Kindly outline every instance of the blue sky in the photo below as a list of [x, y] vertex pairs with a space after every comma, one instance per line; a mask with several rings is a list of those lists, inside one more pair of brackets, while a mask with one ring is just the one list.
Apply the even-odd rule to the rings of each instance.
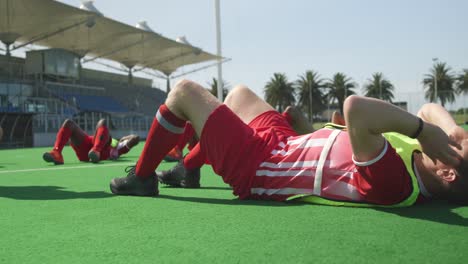
[[[362, 86], [374, 72], [382, 72], [395, 86], [397, 99], [409, 101], [415, 107], [423, 102], [423, 97], [421, 81], [432, 65], [432, 58], [436, 57], [450, 66], [457, 73], [468, 66], [468, 1], [458, 0], [437, 1], [433, 0], [395, 0], [389, 1], [375, 0], [237, 0], [221, 0], [222, 45], [223, 55], [233, 60], [223, 65], [223, 78], [231, 85], [242, 83], [247, 85], [263, 97], [263, 88], [275, 72], [285, 73], [292, 82], [307, 70], [317, 70], [322, 78], [330, 78], [335, 72], [343, 72], [359, 84], [358, 93], [362, 94]], [[93, 3], [106, 16], [134, 26], [140, 20], [146, 20], [155, 31], [173, 39], [184, 34], [192, 44], [212, 53], [216, 53], [216, 37], [214, 0], [135, 0], [129, 1], [97, 0]], [[217, 74], [216, 67], [185, 76], [206, 85]], [[77, 0], [64, 0], [60, 2], [76, 6], [81, 2]], [[457, 105], [468, 105], [468, 100], [464, 97]], [[154, 80], [164, 88], [164, 81]]]

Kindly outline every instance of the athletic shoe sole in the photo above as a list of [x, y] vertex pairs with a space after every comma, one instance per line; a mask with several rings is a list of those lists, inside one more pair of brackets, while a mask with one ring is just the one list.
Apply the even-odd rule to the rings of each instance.
[[93, 151], [89, 153], [88, 156], [88, 157], [92, 163], [98, 163], [100, 160], [100, 158], [96, 152]]
[[53, 156], [48, 152], [47, 152], [43, 154], [43, 157], [44, 161], [48, 162], [52, 162], [56, 165], [62, 165], [65, 163], [57, 161], [53, 158]]

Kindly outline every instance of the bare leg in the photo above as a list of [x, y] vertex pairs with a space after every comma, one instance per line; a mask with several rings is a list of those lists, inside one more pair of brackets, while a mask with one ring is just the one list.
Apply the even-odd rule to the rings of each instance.
[[64, 147], [70, 140], [74, 146], [78, 146], [83, 143], [84, 139], [88, 136], [86, 134], [76, 123], [69, 119], [66, 119], [59, 130], [57, 134], [56, 139], [53, 150], [49, 152], [43, 153], [43, 159], [47, 162], [52, 162], [56, 165], [63, 164], [64, 162], [63, 157], [61, 153]]
[[123, 137], [118, 141], [122, 141], [127, 140], [127, 141], [126, 145], [128, 149], [130, 149], [137, 145], [139, 143], [140, 139], [141, 138], [137, 135], [131, 134], [132, 135], [128, 135]]
[[186, 80], [179, 81], [174, 88], [169, 94], [166, 103], [167, 106], [172, 113], [181, 119], [190, 121], [195, 130], [197, 135], [201, 135], [202, 130], [205, 123], [211, 113], [215, 109], [222, 104], [210, 93], [200, 85], [194, 82]]
[[[200, 187], [200, 168], [205, 162], [207, 153], [203, 152], [200, 147], [199, 142], [182, 161], [184, 162], [178, 164], [169, 171], [157, 172], [157, 176], [160, 182], [166, 184], [176, 187], [192, 188], [196, 188]], [[250, 123], [256, 117], [265, 112], [275, 110], [271, 106], [259, 97], [244, 85], [238, 85], [228, 95], [224, 103], [235, 113], [239, 116], [242, 121], [246, 124]]]
[[231, 110], [235, 113], [247, 124], [251, 122], [254, 118], [263, 113], [268, 111], [275, 110], [274, 108], [259, 97], [245, 85], [238, 85], [230, 92], [226, 98], [225, 103]]
[[127, 177], [113, 179], [110, 184], [111, 191], [115, 194], [124, 195], [154, 196], [158, 194], [157, 181], [154, 171], [163, 159], [166, 154], [177, 144], [181, 134], [183, 133], [186, 121], [189, 120], [194, 128], [196, 133], [200, 135], [209, 116], [221, 103], [205, 89], [201, 86], [193, 82], [184, 80], [177, 83], [174, 88], [169, 94], [165, 104], [160, 107], [152, 124], [142, 153], [134, 169], [129, 171]]
[[67, 119], [66, 119], [62, 125], [62, 127], [65, 127], [70, 129], [71, 131], [71, 135], [70, 139], [72, 144], [76, 146], [78, 146], [83, 142], [84, 138], [88, 136], [85, 131], [82, 130], [73, 120]]

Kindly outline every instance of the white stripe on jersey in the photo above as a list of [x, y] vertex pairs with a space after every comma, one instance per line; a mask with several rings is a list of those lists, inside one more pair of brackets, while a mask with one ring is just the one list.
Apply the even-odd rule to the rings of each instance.
[[[288, 141], [287, 144], [291, 146], [294, 145], [298, 145], [297, 148], [314, 147], [324, 146], [326, 141], [327, 141], [327, 138], [316, 138], [312, 139], [308, 139], [304, 140], [305, 139], [294, 140]], [[299, 142], [299, 140], [301, 141], [303, 142]]]
[[288, 152], [284, 151], [284, 149], [286, 145], [282, 142], [279, 143], [278, 146], [280, 149], [273, 150], [271, 153], [273, 155], [281, 155], [283, 156], [288, 155], [295, 151], [297, 149], [309, 148], [314, 147], [322, 147], [326, 144], [327, 138], [318, 138], [310, 139], [307, 137], [302, 137], [297, 139], [292, 140], [288, 140], [287, 143], [288, 146], [294, 146], [294, 148]]
[[256, 176], [279, 177], [283, 177], [300, 176], [314, 176], [316, 172], [309, 169], [305, 169], [303, 170], [295, 170], [279, 171], [261, 170], [257, 170], [256, 172]]
[[312, 189], [289, 188], [275, 189], [254, 188], [251, 188], [251, 193], [253, 194], [264, 195], [262, 194], [271, 195], [290, 195], [303, 194], [307, 194], [312, 193]]
[[[312, 167], [316, 167], [318, 163], [318, 160], [311, 160], [309, 161], [302, 161], [288, 162], [274, 163], [268, 162], [264, 162], [259, 165], [259, 168], [263, 168], [282, 169], [297, 168]], [[330, 162], [331, 161], [326, 161], [325, 165], [329, 166]]]
[[[255, 177], [259, 177], [256, 188], [251, 188], [251, 194], [258, 195], [282, 195], [313, 194], [315, 188], [315, 194], [332, 199], [358, 201], [362, 199], [359, 189], [355, 180], [355, 174], [357, 171], [354, 164], [351, 161], [341, 160], [347, 157], [340, 154], [339, 149], [335, 149], [335, 156], [331, 157], [329, 152], [333, 148], [335, 140], [344, 134], [338, 131], [326, 129], [330, 131], [323, 131], [315, 134], [315, 138], [311, 138], [311, 136], [295, 137], [277, 145], [276, 150], [272, 151], [273, 155], [258, 166]], [[322, 169], [323, 179], [317, 177], [320, 157], [321, 155], [324, 162]], [[325, 149], [326, 143], [330, 139], [330, 149]], [[345, 151], [351, 153], [350, 146], [345, 145]], [[336, 156], [341, 159], [336, 160]]]
[[340, 134], [341, 130], [334, 130], [327, 139], [325, 145], [321, 151], [319, 159], [319, 163], [316, 170], [316, 175], [314, 181], [314, 189], [313, 193], [316, 195], [320, 196], [322, 191], [322, 178], [326, 160], [333, 144], [338, 135]]

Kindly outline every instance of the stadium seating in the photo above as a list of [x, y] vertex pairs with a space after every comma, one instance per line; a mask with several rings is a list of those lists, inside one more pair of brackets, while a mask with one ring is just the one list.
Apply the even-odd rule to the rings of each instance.
[[101, 112], [118, 113], [122, 113], [129, 112], [129, 110], [111, 97], [105, 96], [86, 95], [70, 93], [62, 93], [60, 94], [56, 94], [57, 96], [65, 101], [70, 102], [75, 105], [81, 111], [94, 111]]
[[19, 107], [7, 106], [3, 107], [0, 107], [0, 112], [10, 113], [14, 113], [21, 112]]

